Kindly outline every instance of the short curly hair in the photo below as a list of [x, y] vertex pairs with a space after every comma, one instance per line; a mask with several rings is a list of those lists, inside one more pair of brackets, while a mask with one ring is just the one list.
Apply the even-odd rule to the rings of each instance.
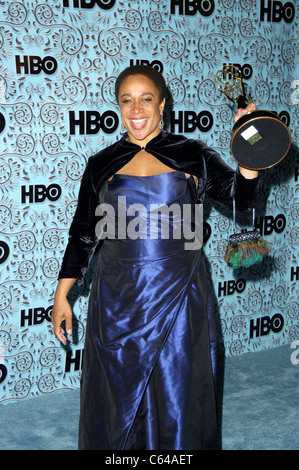
[[154, 84], [159, 91], [160, 103], [166, 98], [167, 93], [167, 89], [165, 81], [163, 75], [153, 67], [148, 65], [134, 65], [128, 67], [121, 72], [117, 78], [115, 84], [115, 95], [117, 103], [119, 104], [119, 93], [121, 85], [126, 78], [133, 75], [143, 75], [150, 79]]

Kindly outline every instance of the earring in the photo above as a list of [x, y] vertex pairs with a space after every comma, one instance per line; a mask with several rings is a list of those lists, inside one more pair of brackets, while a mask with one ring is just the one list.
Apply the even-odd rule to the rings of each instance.
[[161, 114], [161, 117], [159, 125], [161, 130], [164, 128], [163, 114]]
[[126, 130], [125, 127], [121, 121], [121, 132], [122, 134], [125, 133]]

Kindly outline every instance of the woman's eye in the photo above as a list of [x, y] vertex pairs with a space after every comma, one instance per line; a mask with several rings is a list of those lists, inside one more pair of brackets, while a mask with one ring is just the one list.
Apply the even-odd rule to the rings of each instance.
[[[131, 99], [127, 98], [128, 99], [123, 99], [121, 102], [121, 104], [125, 105], [128, 104], [132, 104], [133, 101]], [[150, 97], [146, 97], [148, 98], [143, 98], [142, 101], [143, 102], [147, 103], [152, 101], [152, 98]]]

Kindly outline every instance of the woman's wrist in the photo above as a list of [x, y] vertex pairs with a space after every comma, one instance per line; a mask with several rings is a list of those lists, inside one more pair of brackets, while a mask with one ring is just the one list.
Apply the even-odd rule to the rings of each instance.
[[250, 170], [243, 167], [239, 165], [239, 169], [241, 174], [247, 179], [253, 179], [258, 177], [259, 176], [259, 172], [256, 170]]
[[69, 292], [72, 287], [76, 281], [76, 279], [74, 278], [67, 278], [65, 279], [63, 278], [59, 280], [55, 295], [55, 300], [66, 300]]

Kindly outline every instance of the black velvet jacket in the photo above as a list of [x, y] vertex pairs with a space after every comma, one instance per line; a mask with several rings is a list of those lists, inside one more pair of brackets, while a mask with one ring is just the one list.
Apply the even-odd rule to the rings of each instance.
[[[197, 176], [198, 182], [198, 202], [203, 203], [205, 194], [228, 207], [232, 207], [233, 198], [235, 198], [237, 210], [245, 210], [254, 207], [258, 191], [258, 184], [259, 178], [247, 179], [242, 176], [238, 169], [236, 171], [229, 167], [221, 158], [218, 153], [199, 140], [188, 139], [183, 136], [173, 134], [163, 131], [146, 145], [145, 149], [162, 162], [173, 169]], [[119, 141], [89, 158], [86, 169], [82, 178], [77, 207], [69, 233], [69, 241], [64, 256], [60, 272], [58, 278], [82, 278], [88, 267], [89, 262], [99, 241], [95, 234], [95, 226], [98, 220], [95, 214], [96, 208], [99, 203], [99, 192], [103, 184], [135, 156], [142, 148], [136, 144], [128, 142], [125, 135]]]

